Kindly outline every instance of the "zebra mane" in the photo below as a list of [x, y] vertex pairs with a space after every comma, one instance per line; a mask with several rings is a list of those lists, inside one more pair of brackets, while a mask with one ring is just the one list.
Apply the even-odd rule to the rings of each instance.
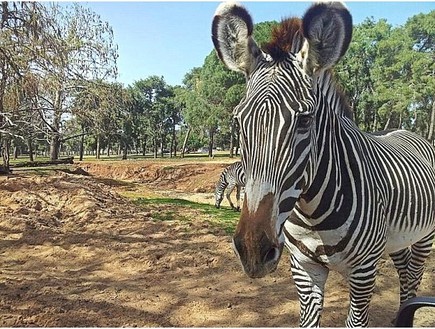
[[269, 54], [273, 59], [277, 61], [286, 57], [290, 51], [291, 52], [296, 53], [300, 49], [302, 45], [302, 19], [294, 17], [285, 19], [279, 24], [273, 27], [271, 35], [271, 40], [267, 43], [262, 46], [263, 51]]
[[316, 74], [314, 78], [314, 83], [317, 84], [320, 89], [320, 92], [322, 92], [328, 101], [332, 108], [334, 108], [337, 114], [342, 115], [353, 120], [353, 112], [348, 102], [348, 100], [341, 86], [337, 83], [332, 68], [327, 70], [323, 70]]

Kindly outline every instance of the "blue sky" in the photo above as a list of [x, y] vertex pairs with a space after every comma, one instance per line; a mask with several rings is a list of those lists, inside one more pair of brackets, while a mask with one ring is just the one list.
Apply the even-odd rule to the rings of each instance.
[[[81, 2], [82, 6], [89, 7], [112, 26], [119, 51], [118, 67], [119, 71], [118, 81], [128, 85], [152, 75], [164, 76], [166, 82], [171, 85], [181, 84], [185, 74], [195, 67], [202, 66], [204, 59], [213, 48], [210, 35], [212, 17], [219, 2]], [[360, 23], [367, 17], [373, 17], [377, 20], [385, 17], [389, 23], [395, 25], [403, 25], [409, 17], [421, 12], [427, 13], [435, 9], [435, 2], [345, 2], [353, 16], [354, 25]], [[311, 2], [242, 2], [252, 15], [255, 23], [274, 20], [280, 21], [282, 17], [295, 16], [302, 16]]]

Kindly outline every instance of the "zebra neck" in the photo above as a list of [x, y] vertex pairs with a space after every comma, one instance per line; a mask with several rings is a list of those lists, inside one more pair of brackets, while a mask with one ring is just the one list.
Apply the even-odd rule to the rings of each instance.
[[324, 96], [324, 104], [318, 104], [318, 111], [322, 110], [323, 112], [325, 104], [328, 104], [330, 109], [332, 109], [335, 114], [340, 117], [346, 117], [353, 120], [353, 114], [351, 109], [344, 94], [339, 86], [337, 86], [333, 73], [330, 69], [325, 71], [322, 71], [315, 75], [313, 79], [313, 88], [318, 100], [321, 100]]
[[346, 114], [347, 105], [343, 103], [343, 97], [336, 89], [334, 83], [331, 79], [331, 73], [326, 72], [316, 79], [317, 84], [315, 91], [318, 97], [315, 131], [313, 137], [310, 159], [305, 171], [305, 188], [296, 206], [296, 211], [300, 210], [306, 217], [320, 219], [328, 215], [330, 211], [339, 209], [344, 204], [353, 203], [349, 198], [353, 195], [354, 184], [351, 180], [354, 175], [350, 172], [354, 169], [349, 167], [348, 134], [349, 127], [355, 134], [360, 132]]

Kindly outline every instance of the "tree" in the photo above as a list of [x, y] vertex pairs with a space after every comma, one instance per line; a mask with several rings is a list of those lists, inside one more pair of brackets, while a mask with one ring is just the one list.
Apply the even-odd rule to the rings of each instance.
[[[245, 88], [245, 79], [243, 75], [229, 70], [225, 67], [217, 57], [214, 50], [206, 57], [202, 67], [192, 69], [185, 77], [183, 82], [187, 91], [185, 97], [186, 107], [183, 113], [185, 120], [189, 127], [194, 127], [208, 135], [208, 142], [209, 156], [213, 156], [214, 138], [216, 133], [225, 134], [230, 136], [230, 145], [231, 155], [234, 143], [233, 138], [237, 135], [232, 116], [232, 110], [240, 101], [243, 96]], [[260, 43], [264, 43], [270, 38], [272, 27], [278, 23], [274, 22], [263, 22], [256, 25], [254, 31], [254, 38]]]
[[113, 43], [113, 32], [108, 23], [102, 21], [99, 15], [77, 4], [65, 8], [54, 4], [48, 8], [45, 19], [46, 23], [40, 37], [42, 41], [37, 50], [37, 57], [33, 66], [35, 71], [39, 73], [44, 92], [40, 97], [40, 107], [43, 112], [44, 120], [50, 132], [50, 158], [53, 160], [58, 158], [62, 131], [62, 117], [69, 112], [68, 105], [72, 92], [81, 87], [89, 80], [107, 79], [116, 75], [117, 48]]
[[350, 104], [354, 113], [355, 120], [362, 129], [368, 131], [393, 128], [404, 128], [412, 130], [431, 140], [433, 139], [433, 129], [435, 122], [435, 109], [433, 97], [435, 91], [434, 82], [434, 43], [435, 35], [433, 22], [435, 18], [435, 10], [427, 14], [419, 14], [409, 19], [405, 25], [394, 28], [384, 20], [376, 22], [372, 19], [367, 19], [362, 23], [354, 28], [353, 39], [348, 52], [336, 69], [337, 75], [350, 99]]
[[379, 128], [386, 130], [390, 128], [410, 128], [410, 119], [408, 109], [413, 102], [413, 98], [409, 84], [412, 78], [412, 72], [410, 62], [413, 56], [412, 44], [403, 29], [399, 27], [392, 30], [387, 37], [378, 42], [377, 53], [373, 67], [372, 72], [374, 80], [374, 91], [373, 95], [376, 100], [377, 115], [381, 124]]
[[174, 96], [173, 92], [173, 88], [167, 85], [163, 77], [153, 76], [135, 82], [133, 85], [135, 104], [137, 108], [136, 113], [140, 115], [140, 119], [136, 118], [142, 126], [140, 129], [141, 135], [143, 140], [151, 139], [153, 144], [153, 152], [155, 158], [160, 147], [160, 154], [162, 157], [166, 144], [166, 139], [172, 126], [176, 124], [177, 119], [170, 117], [174, 115], [174, 105], [171, 100]]
[[[232, 109], [226, 108], [230, 102], [226, 101], [227, 97], [227, 93], [233, 85], [245, 83], [242, 76], [230, 71], [226, 70], [217, 58], [213, 51], [205, 60], [203, 67], [192, 70], [185, 78], [185, 85], [189, 86], [186, 95], [186, 107], [183, 113], [186, 122], [190, 127], [194, 127], [203, 131], [208, 135], [209, 141], [209, 156], [212, 156], [214, 135], [220, 128], [229, 126]], [[231, 99], [237, 98], [235, 102], [238, 102], [241, 98], [242, 94], [235, 96], [231, 90]]]
[[11, 2], [1, 2], [0, 35], [0, 141], [2, 152], [3, 164], [0, 171], [9, 172], [9, 152], [11, 139], [21, 137], [15, 132], [16, 124], [14, 120], [25, 117], [21, 115], [26, 106], [22, 106], [23, 101], [26, 97], [24, 91], [20, 86], [25, 84], [26, 80], [26, 74], [29, 70], [31, 62], [33, 58], [38, 36], [41, 32], [43, 26], [40, 22], [40, 18], [44, 12], [44, 7], [38, 3], [31, 3], [23, 2], [19, 3]]
[[[128, 103], [130, 100], [127, 91], [118, 83], [109, 83], [101, 81], [94, 81], [87, 84], [87, 86], [81, 89], [74, 95], [74, 99], [72, 107], [77, 123], [81, 126], [81, 132], [72, 137], [83, 136], [87, 134], [93, 134], [96, 142], [96, 158], [99, 160], [103, 143], [110, 149], [110, 140], [115, 139], [122, 143], [124, 151], [128, 146], [131, 127], [131, 118], [128, 109]], [[83, 145], [80, 145], [81, 153], [80, 159], [82, 159]]]
[[414, 115], [415, 130], [425, 137], [430, 141], [434, 141], [435, 117], [435, 27], [434, 23], [435, 19], [435, 9], [427, 14], [419, 14], [412, 17], [405, 23], [404, 30], [412, 43], [413, 56], [409, 58], [410, 62], [412, 78], [412, 83], [407, 84], [412, 91], [413, 102], [411, 110]]
[[384, 19], [376, 22], [371, 18], [367, 18], [364, 22], [354, 27], [352, 41], [346, 54], [342, 60], [336, 66], [335, 70], [339, 81], [345, 92], [349, 97], [351, 107], [354, 115], [354, 119], [361, 129], [368, 131], [373, 131], [378, 129], [378, 117], [376, 111], [376, 102], [373, 96], [375, 88], [375, 78], [373, 75], [374, 64], [378, 53], [379, 42], [387, 38], [391, 31], [391, 27]]
[[176, 86], [174, 87], [170, 87], [170, 96], [167, 101], [168, 105], [168, 122], [170, 129], [171, 140], [170, 151], [170, 157], [174, 156], [175, 158], [177, 155], [177, 146], [178, 146], [176, 130], [179, 125], [182, 121], [181, 113], [185, 106], [184, 100], [182, 94], [183, 96], [183, 88], [180, 86]]

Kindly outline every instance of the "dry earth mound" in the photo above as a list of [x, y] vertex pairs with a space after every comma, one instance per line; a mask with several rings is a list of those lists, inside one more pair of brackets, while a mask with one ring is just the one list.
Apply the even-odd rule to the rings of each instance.
[[[127, 195], [150, 197], [162, 197], [162, 190], [172, 189], [191, 197], [192, 190], [204, 188], [207, 193], [195, 193], [210, 195], [218, 176], [227, 163], [163, 164], [146, 161], [142, 163], [84, 164], [80, 167], [91, 175], [87, 176], [71, 167], [69, 173], [55, 172], [48, 175], [14, 175], [8, 178], [0, 176], [0, 326], [184, 326], [260, 326], [297, 326], [299, 310], [294, 286], [289, 271], [288, 257], [284, 257], [277, 271], [266, 278], [252, 281], [244, 275], [231, 249], [231, 238], [225, 231], [209, 222], [205, 213], [198, 209], [149, 203], [145, 206], [134, 203]], [[371, 313], [373, 326], [389, 326], [397, 306], [398, 280], [390, 261], [382, 261]], [[348, 294], [345, 281], [338, 275], [332, 272], [328, 281], [323, 326], [343, 326], [348, 304]], [[434, 295], [435, 253], [429, 260], [421, 291], [425, 295]], [[418, 325], [434, 325], [434, 313], [420, 315]], [[173, 219], [163, 221], [159, 219], [164, 211], [173, 213]]]

